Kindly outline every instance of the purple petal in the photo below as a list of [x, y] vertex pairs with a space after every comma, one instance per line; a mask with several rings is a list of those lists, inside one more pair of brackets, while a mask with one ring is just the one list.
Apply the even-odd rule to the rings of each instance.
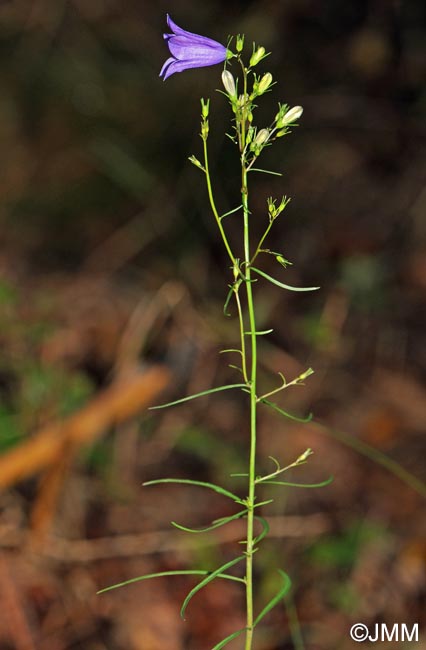
[[160, 75], [164, 80], [176, 72], [180, 72], [187, 69], [208, 66], [223, 62], [226, 58], [227, 54], [227, 48], [220, 43], [212, 39], [183, 30], [173, 22], [169, 15], [167, 15], [167, 23], [173, 34], [164, 34], [164, 38], [167, 42], [172, 57], [168, 58], [161, 69]]
[[211, 63], [200, 62], [202, 61], [194, 59], [192, 60], [178, 60], [170, 58], [165, 63], [162, 70], [164, 82], [168, 77], [178, 72], [181, 72], [185, 70], [194, 68], [203, 67]]
[[159, 75], [161, 78], [164, 74], [164, 80], [173, 73], [167, 74], [167, 71], [171, 64], [173, 64], [177, 60], [173, 57], [169, 57], [166, 61], [162, 67], [162, 68]]
[[192, 33], [181, 28], [172, 20], [167, 13], [167, 22], [168, 26], [175, 35], [180, 36], [186, 37], [192, 40], [202, 42], [205, 40], [212, 40], [197, 34]]
[[226, 48], [219, 44], [214, 47], [207, 46], [199, 43], [188, 43], [187, 39], [182, 37], [174, 36], [168, 40], [168, 45], [171, 55], [180, 60], [199, 58], [206, 61], [205, 65], [212, 65], [224, 61], [226, 57]]

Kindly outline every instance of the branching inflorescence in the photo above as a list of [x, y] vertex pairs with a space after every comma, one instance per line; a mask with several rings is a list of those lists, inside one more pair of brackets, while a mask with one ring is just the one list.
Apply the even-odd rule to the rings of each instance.
[[[275, 389], [262, 392], [258, 380], [258, 338], [271, 332], [256, 330], [255, 291], [265, 281], [289, 291], [314, 291], [319, 287], [296, 287], [286, 284], [265, 272], [258, 266], [263, 255], [274, 257], [280, 270], [290, 264], [283, 254], [266, 247], [269, 234], [290, 200], [285, 196], [279, 199], [268, 198], [266, 205], [266, 224], [264, 232], [258, 241], [254, 241], [250, 231], [250, 223], [253, 218], [249, 208], [249, 178], [252, 172], [275, 173], [256, 166], [264, 149], [288, 134], [301, 116], [303, 109], [299, 106], [291, 107], [286, 104], [279, 104], [276, 114], [269, 126], [257, 127], [254, 117], [257, 100], [271, 89], [274, 84], [271, 73], [258, 74], [254, 71], [267, 55], [264, 48], [253, 45], [248, 64], [243, 61], [244, 37], [239, 35], [235, 39], [235, 53], [228, 48], [213, 40], [182, 30], [167, 16], [168, 27], [174, 32], [165, 36], [171, 55], [162, 68], [161, 75], [165, 79], [176, 73], [187, 69], [224, 63], [222, 75], [223, 91], [232, 111], [232, 131], [228, 135], [238, 149], [240, 164], [239, 180], [240, 198], [238, 206], [221, 215], [215, 201], [209, 165], [208, 145], [210, 101], [201, 99], [201, 136], [203, 147], [201, 160], [194, 156], [188, 158], [203, 174], [211, 209], [230, 262], [231, 278], [224, 309], [227, 314], [229, 306], [234, 300], [238, 317], [239, 348], [224, 351], [238, 354], [239, 364], [235, 367], [239, 375], [238, 383], [223, 385], [154, 408], [163, 408], [225, 390], [241, 390], [246, 394], [249, 405], [249, 456], [247, 473], [237, 475], [247, 480], [247, 493], [243, 498], [231, 491], [216, 484], [186, 479], [170, 478], [148, 481], [145, 485], [165, 483], [185, 484], [214, 491], [236, 503], [236, 512], [232, 515], [215, 520], [206, 528], [194, 529], [172, 522], [178, 529], [191, 533], [210, 531], [238, 519], [246, 520], [246, 539], [242, 542], [244, 550], [240, 555], [212, 570], [173, 571], [146, 575], [123, 583], [167, 575], [199, 575], [201, 579], [184, 600], [181, 610], [183, 618], [189, 602], [198, 591], [217, 578], [235, 581], [242, 584], [245, 590], [246, 610], [246, 625], [216, 644], [213, 650], [219, 650], [241, 634], [245, 640], [244, 650], [252, 650], [254, 630], [272, 608], [279, 603], [289, 590], [291, 583], [288, 574], [278, 568], [280, 584], [274, 597], [256, 613], [254, 608], [253, 557], [269, 530], [267, 519], [261, 513], [269, 501], [262, 501], [258, 493], [263, 485], [310, 487], [320, 487], [328, 484], [331, 478], [317, 484], [290, 483], [282, 479], [286, 471], [306, 463], [312, 451], [308, 448], [293, 462], [283, 467], [277, 459], [271, 457], [273, 469], [264, 475], [257, 474], [257, 424], [258, 408], [265, 405], [282, 415], [304, 422], [311, 418], [299, 418], [286, 412], [270, 399], [291, 386], [301, 385], [314, 371], [310, 368], [288, 382], [281, 372]], [[242, 221], [242, 256], [237, 256], [226, 234], [224, 219], [232, 215]], [[239, 75], [236, 79], [227, 68], [233, 61], [238, 65]], [[236, 575], [230, 571], [239, 565], [245, 566], [244, 572]]]

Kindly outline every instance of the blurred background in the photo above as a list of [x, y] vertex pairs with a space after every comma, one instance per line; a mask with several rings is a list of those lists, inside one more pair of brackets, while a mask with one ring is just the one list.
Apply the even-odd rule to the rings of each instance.
[[[219, 93], [221, 66], [184, 72], [163, 82], [157, 77], [168, 52], [162, 37], [167, 11], [181, 27], [226, 43], [228, 34], [241, 33], [273, 53], [259, 67], [272, 73], [277, 83], [262, 100], [256, 119], [260, 127], [270, 124], [278, 101], [305, 107], [300, 127], [263, 154], [263, 165], [284, 175], [252, 177], [253, 232], [263, 233], [267, 196], [293, 197], [268, 243], [294, 263], [279, 277], [290, 284], [321, 285], [321, 291], [301, 296], [264, 285], [257, 292], [260, 326], [275, 332], [261, 343], [262, 381], [269, 387], [277, 370], [291, 379], [311, 365], [316, 370], [304, 388], [292, 388], [278, 398], [282, 407], [301, 416], [313, 411], [315, 422], [305, 425], [262, 411], [259, 424], [260, 466], [267, 468], [270, 454], [289, 464], [309, 446], [316, 453], [290, 478], [311, 483], [334, 475], [334, 483], [319, 490], [278, 490], [269, 509], [271, 534], [256, 558], [258, 609], [277, 589], [276, 567], [286, 570], [293, 580], [292, 597], [269, 615], [256, 640], [258, 650], [346, 650], [354, 647], [348, 633], [352, 622], [419, 625], [421, 640], [426, 622], [426, 547], [424, 505], [426, 401], [426, 306], [425, 4], [398, 0], [177, 1], [171, 5], [130, 0], [4, 0], [0, 5], [0, 604], [0, 650], [206, 650], [245, 623], [243, 591], [224, 580], [208, 586], [189, 606], [186, 623], [179, 620], [179, 604], [195, 582], [183, 577], [142, 582], [98, 596], [97, 589], [150, 572], [200, 567], [212, 569], [234, 557], [244, 533], [238, 524], [192, 537], [170, 527], [170, 520], [197, 527], [234, 511], [218, 494], [169, 485], [143, 488], [142, 481], [169, 476], [221, 482], [244, 495], [245, 488], [228, 474], [244, 470], [247, 448], [247, 405], [242, 396], [228, 392], [162, 411], [147, 411], [150, 405], [237, 380], [220, 349], [236, 345], [236, 316], [224, 317], [222, 309], [231, 275], [209, 209], [202, 174], [186, 160], [191, 153], [200, 156], [199, 97], [211, 97], [210, 157], [217, 204], [223, 213], [239, 204], [238, 159], [225, 131], [230, 129], [229, 106]], [[238, 213], [225, 221], [232, 241], [237, 245], [240, 225]], [[381, 647], [418, 648], [416, 642]]]

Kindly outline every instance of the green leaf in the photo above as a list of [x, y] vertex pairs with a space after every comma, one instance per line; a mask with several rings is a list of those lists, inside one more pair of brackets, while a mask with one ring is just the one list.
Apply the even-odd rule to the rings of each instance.
[[230, 215], [240, 210], [243, 206], [241, 203], [240, 205], [233, 209], [227, 212], [220, 216], [220, 218], [221, 220]]
[[209, 573], [204, 570], [175, 570], [173, 571], [168, 571], [156, 573], [148, 574], [141, 576], [135, 577], [120, 583], [115, 584], [102, 589], [96, 592], [97, 594], [101, 594], [111, 590], [144, 580], [159, 577], [171, 576], [176, 575], [205, 575]]
[[271, 480], [266, 480], [262, 482], [263, 485], [267, 484], [274, 485], [278, 485], [291, 487], [310, 488], [317, 488], [324, 487], [332, 483], [334, 478], [335, 477], [331, 476], [329, 478], [319, 483], [307, 484], [288, 482], [275, 481]]
[[280, 574], [284, 581], [284, 585], [282, 587], [272, 599], [268, 603], [257, 617], [254, 622], [254, 627], [271, 611], [286, 594], [289, 590], [291, 586], [291, 581], [288, 575], [282, 570], [277, 570]]
[[201, 533], [210, 531], [225, 525], [231, 521], [235, 520], [242, 517], [247, 513], [247, 509], [246, 509], [231, 516], [221, 518], [213, 521], [211, 525], [207, 527], [199, 529], [195, 529], [186, 527], [179, 524], [173, 521], [171, 523], [174, 527], [185, 532], [194, 533]]
[[[149, 579], [159, 577], [165, 577], [178, 575], [191, 576], [206, 576], [210, 575], [210, 572], [205, 570], [171, 570], [173, 571], [168, 571], [149, 574], [132, 578], [123, 582], [112, 585], [102, 589], [96, 592], [98, 595], [130, 584]], [[244, 583], [245, 585], [245, 581], [243, 578], [239, 578], [235, 576], [228, 575], [222, 574], [224, 575], [217, 575], [216, 577]]]
[[297, 422], [303, 423], [307, 423], [311, 421], [314, 415], [311, 413], [304, 418], [296, 416], [284, 410], [274, 403], [266, 399], [262, 398], [260, 402], [270, 407], [285, 417]]
[[245, 556], [240, 556], [228, 562], [206, 576], [206, 578], [196, 585], [189, 593], [186, 597], [182, 605], [180, 613], [181, 617], [184, 619], [185, 612], [188, 605], [193, 596], [204, 587], [212, 581], [217, 577], [225, 577], [225, 574], [222, 573], [239, 562], [245, 559]]
[[[254, 332], [256, 336], [260, 336], [269, 334], [273, 332], [274, 331], [272, 328], [267, 330], [262, 330], [256, 331]], [[247, 331], [243, 333], [246, 335], [249, 336], [253, 333], [249, 331]]]
[[258, 168], [250, 168], [249, 172], [250, 171], [254, 171], [268, 174], [282, 177], [282, 173], [276, 172], [270, 170], [266, 170]]
[[231, 286], [226, 298], [223, 308], [223, 312], [225, 316], [231, 316], [231, 315], [228, 311], [228, 307], [232, 296], [234, 292], [234, 290], [233, 286]]
[[319, 289], [321, 287], [296, 287], [289, 285], [283, 283], [270, 276], [264, 272], [260, 270], [255, 267], [251, 267], [253, 271], [257, 273], [261, 276], [277, 286], [278, 286], [287, 290], [297, 292], [301, 292], [314, 291]]
[[205, 487], [231, 499], [236, 502], [242, 504], [242, 500], [236, 495], [218, 485], [207, 482], [198, 481], [189, 479], [184, 479], [167, 478], [163, 479], [158, 479], [150, 481], [144, 482], [142, 486], [146, 486], [164, 483], [175, 483], [191, 485]]
[[257, 544], [265, 538], [269, 532], [270, 528], [269, 524], [265, 518], [259, 516], [255, 516], [255, 519], [259, 521], [260, 522], [262, 526], [262, 530], [259, 535], [254, 538], [253, 543], [255, 545]]
[[239, 635], [247, 630], [247, 628], [243, 628], [231, 634], [216, 645], [211, 649], [213, 650], [220, 650], [231, 641], [239, 636]]
[[226, 385], [206, 390], [171, 402], [155, 406], [149, 408], [149, 410], [156, 410], [169, 407], [201, 397], [211, 394], [235, 388], [245, 388], [247, 384], [235, 384], [231, 385]]

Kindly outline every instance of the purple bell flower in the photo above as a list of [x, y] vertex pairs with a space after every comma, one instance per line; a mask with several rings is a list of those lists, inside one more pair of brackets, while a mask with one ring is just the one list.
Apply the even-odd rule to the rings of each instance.
[[167, 23], [173, 34], [164, 34], [164, 38], [167, 42], [171, 56], [166, 61], [161, 69], [160, 76], [165, 80], [173, 74], [177, 72], [181, 72], [187, 69], [209, 66], [223, 62], [227, 57], [227, 48], [221, 44], [209, 38], [186, 31], [176, 25], [167, 14]]

